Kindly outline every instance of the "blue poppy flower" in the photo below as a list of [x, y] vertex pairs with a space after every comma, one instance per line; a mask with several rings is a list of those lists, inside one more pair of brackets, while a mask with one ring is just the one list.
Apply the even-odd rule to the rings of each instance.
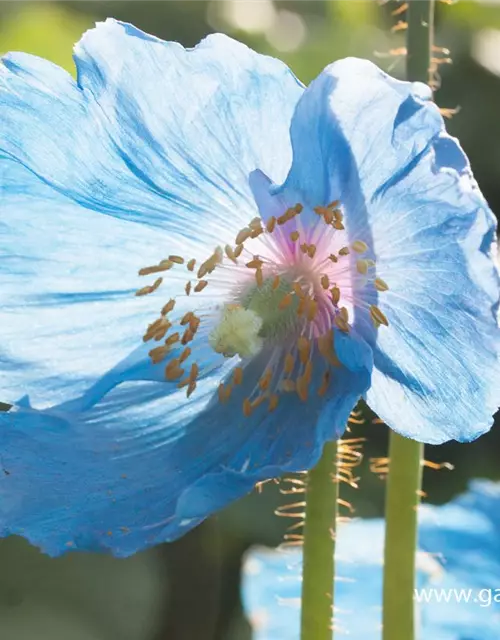
[[393, 80], [368, 61], [349, 59], [332, 64], [306, 89], [280, 61], [256, 53], [223, 35], [211, 35], [192, 50], [154, 38], [128, 25], [109, 20], [85, 34], [75, 49], [77, 80], [49, 62], [22, 53], [7, 54], [0, 69], [0, 164], [2, 209], [0, 251], [2, 400], [15, 406], [0, 417], [0, 534], [20, 533], [52, 555], [68, 549], [108, 549], [119, 556], [176, 537], [265, 478], [314, 465], [326, 440], [338, 438], [353, 407], [362, 395], [388, 424], [405, 435], [429, 442], [473, 439], [488, 429], [498, 402], [498, 277], [489, 253], [494, 234], [493, 217], [472, 179], [468, 163], [455, 140], [449, 138], [425, 86]]
[[[441, 507], [425, 506], [421, 507], [419, 540], [422, 550], [417, 557], [417, 589], [415, 597], [422, 638], [445, 640], [497, 640], [500, 632], [500, 485], [487, 481], [474, 481], [468, 493]], [[382, 607], [382, 570], [384, 523], [381, 519], [369, 520], [356, 520], [341, 526], [337, 540], [337, 580], [335, 584], [335, 598], [334, 627], [352, 640], [381, 639]], [[250, 553], [245, 563], [243, 595], [246, 610], [254, 626], [254, 640], [293, 640], [299, 638], [300, 576], [301, 555], [299, 551], [287, 552], [255, 550]]]

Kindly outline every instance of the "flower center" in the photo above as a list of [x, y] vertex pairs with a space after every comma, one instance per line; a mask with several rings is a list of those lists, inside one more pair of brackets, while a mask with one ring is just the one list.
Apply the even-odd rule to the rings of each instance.
[[[168, 358], [164, 376], [169, 380], [178, 380], [178, 387], [187, 387], [187, 396], [194, 392], [200, 370], [192, 343], [196, 336], [226, 358], [238, 357], [243, 361], [234, 370], [231, 382], [220, 386], [219, 397], [223, 403], [229, 398], [235, 385], [241, 384], [247, 362], [259, 353], [269, 354], [268, 363], [257, 386], [243, 402], [243, 413], [248, 415], [263, 402], [267, 402], [270, 411], [275, 409], [282, 394], [292, 392], [306, 402], [313, 377], [313, 361], [325, 369], [313, 392], [323, 395], [328, 389], [331, 368], [340, 366], [334, 347], [334, 328], [347, 333], [350, 329], [350, 317], [356, 308], [367, 307], [374, 327], [389, 323], [378, 306], [368, 304], [361, 293], [367, 286], [380, 292], [388, 289], [385, 282], [375, 276], [375, 260], [369, 257], [369, 247], [361, 239], [348, 244], [339, 201], [308, 211], [307, 221], [300, 220], [304, 208], [299, 204], [286, 210], [281, 216], [269, 218], [265, 224], [257, 217], [236, 235], [234, 246], [226, 245], [224, 252], [219, 246], [199, 267], [195, 274], [196, 260], [174, 255], [156, 265], [139, 270], [140, 276], [185, 268], [193, 275], [184, 287], [184, 296], [198, 296], [193, 309], [175, 317], [175, 298], [164, 305], [159, 318], [148, 327], [143, 340], [164, 341], [148, 353], [155, 364]], [[139, 290], [136, 295], [146, 295], [154, 292], [162, 283], [161, 276], [154, 283]], [[207, 286], [211, 294], [202, 300]]]

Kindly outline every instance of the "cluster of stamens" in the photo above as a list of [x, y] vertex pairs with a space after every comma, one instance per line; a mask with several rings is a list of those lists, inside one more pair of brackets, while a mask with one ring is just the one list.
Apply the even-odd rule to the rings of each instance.
[[[150, 350], [149, 355], [154, 364], [169, 359], [165, 369], [166, 380], [177, 382], [179, 388], [187, 387], [188, 398], [194, 391], [200, 370], [196, 361], [190, 364], [193, 354], [190, 344], [204, 322], [208, 341], [215, 351], [227, 357], [241, 356], [243, 366], [236, 366], [230, 379], [220, 385], [218, 395], [221, 402], [227, 402], [236, 387], [242, 384], [245, 370], [244, 361], [256, 354], [251, 351], [265, 345], [269, 353], [269, 363], [250, 395], [243, 400], [242, 411], [247, 417], [264, 402], [270, 411], [275, 411], [282, 393], [296, 393], [301, 401], [307, 402], [313, 378], [313, 366], [323, 361], [325, 369], [315, 391], [320, 397], [326, 393], [330, 384], [331, 368], [340, 366], [334, 347], [334, 327], [347, 334], [350, 330], [349, 310], [361, 303], [349, 297], [349, 288], [338, 281], [352, 276], [354, 263], [357, 276], [381, 293], [389, 288], [384, 281], [374, 276], [375, 260], [362, 257], [369, 249], [362, 239], [345, 245], [339, 243], [346, 235], [339, 201], [313, 209], [318, 218], [316, 225], [303, 227], [300, 220], [303, 207], [299, 204], [288, 209], [280, 217], [271, 217], [264, 224], [260, 217], [255, 218], [235, 236], [235, 244], [218, 247], [196, 270], [196, 260], [173, 255], [155, 265], [141, 269], [139, 275], [159, 274], [174, 268], [185, 268], [192, 275], [183, 288], [186, 296], [198, 295], [216, 279], [212, 272], [232, 269], [233, 295], [229, 304], [224, 304], [222, 318], [218, 310], [219, 325], [214, 328], [214, 316], [189, 311], [175, 321], [168, 318], [175, 310], [176, 299], [169, 300], [162, 309], [159, 318], [149, 325], [142, 339], [163, 343]], [[257, 334], [244, 343], [230, 323], [241, 317]], [[388, 324], [387, 318], [376, 305], [369, 305], [369, 315], [375, 327]], [[152, 293], [160, 287], [164, 278], [160, 275], [153, 284], [140, 289], [135, 295], [142, 296]], [[335, 252], [331, 252], [331, 239], [338, 233]], [[259, 319], [252, 323], [251, 314]]]

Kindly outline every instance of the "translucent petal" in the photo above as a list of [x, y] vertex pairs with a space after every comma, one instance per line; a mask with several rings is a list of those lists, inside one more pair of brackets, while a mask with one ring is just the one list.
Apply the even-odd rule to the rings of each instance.
[[[375, 289], [359, 291], [355, 321], [357, 329], [373, 347], [375, 368], [368, 403], [391, 427], [409, 437], [435, 444], [451, 439], [471, 440], [490, 428], [494, 413], [500, 402], [499, 366], [500, 338], [496, 314], [499, 296], [498, 275], [493, 262], [491, 246], [494, 236], [494, 218], [471, 177], [469, 165], [458, 144], [445, 134], [443, 121], [424, 86], [394, 80], [368, 61], [349, 59], [330, 65], [308, 88], [298, 104], [291, 128], [294, 158], [290, 173], [281, 191], [282, 195], [298, 194], [311, 206], [340, 198], [344, 208], [346, 228], [351, 242], [362, 239], [370, 249], [369, 257], [376, 259], [376, 272], [389, 286], [389, 292], [380, 294]], [[389, 328], [382, 327], [376, 332], [369, 316], [369, 305], [378, 305], [389, 321]]]
[[107, 550], [122, 556], [163, 541], [177, 538], [212, 513], [251, 490], [256, 482], [310, 467], [318, 459], [325, 440], [339, 437], [350, 412], [367, 385], [367, 376], [345, 368], [337, 368], [328, 393], [321, 397], [316, 394], [323, 373], [318, 366], [311, 387], [310, 402], [302, 402], [295, 393], [282, 394], [277, 408], [271, 413], [266, 402], [259, 406], [247, 417], [242, 410], [243, 400], [251, 394], [263, 372], [265, 356], [253, 360], [245, 369], [243, 385], [235, 386], [228, 402], [219, 402], [216, 391], [222, 377], [232, 366], [207, 374], [187, 402], [184, 389], [178, 391], [175, 385], [156, 382], [126, 382], [117, 386], [90, 407], [76, 401], [42, 412], [19, 406], [6, 413], [0, 413], [0, 531], [1, 535], [20, 534], [53, 556], [70, 549]]

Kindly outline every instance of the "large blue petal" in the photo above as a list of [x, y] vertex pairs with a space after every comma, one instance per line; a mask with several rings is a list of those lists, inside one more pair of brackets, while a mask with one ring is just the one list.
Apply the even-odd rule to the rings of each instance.
[[[420, 636], [426, 640], [497, 640], [500, 633], [500, 603], [493, 600], [498, 594], [498, 584], [500, 579], [499, 544], [500, 525], [498, 517], [500, 502], [500, 485], [484, 481], [473, 483], [470, 492], [441, 507], [424, 506], [421, 511], [419, 537], [423, 552], [417, 558], [417, 588], [425, 589], [430, 602], [421, 601], [418, 617]], [[381, 519], [355, 521], [341, 526], [337, 540], [335, 600], [334, 626], [340, 636], [345, 635], [353, 640], [379, 640], [382, 636], [382, 596], [384, 523]], [[246, 561], [243, 594], [246, 609], [254, 626], [255, 640], [298, 640], [300, 626], [299, 613], [301, 552], [272, 552], [259, 550], [251, 553]], [[443, 564], [439, 564], [435, 557], [442, 558]]]
[[[390, 426], [406, 436], [436, 444], [450, 439], [471, 440], [490, 428], [493, 414], [500, 403], [500, 335], [496, 316], [499, 294], [498, 275], [491, 256], [494, 236], [494, 218], [472, 179], [468, 162], [456, 142], [446, 135], [437, 107], [430, 101], [426, 86], [393, 80], [368, 61], [349, 59], [330, 65], [309, 87], [298, 104], [291, 130], [295, 161], [281, 192], [298, 195], [296, 199], [312, 207], [339, 198], [345, 207], [345, 223], [351, 240], [365, 240], [377, 264], [377, 274], [389, 284], [390, 291], [379, 296], [374, 291], [356, 311], [356, 325], [375, 350], [373, 383], [367, 397], [369, 404]], [[368, 315], [369, 304], [378, 304], [390, 322], [375, 332]]]
[[[8, 54], [0, 67], [0, 154], [2, 225], [0, 245], [2, 401], [14, 402], [28, 392], [33, 405], [46, 406], [73, 398], [107, 370], [121, 362], [141, 342], [141, 333], [161, 307], [159, 299], [179, 292], [164, 289], [152, 299], [133, 299], [134, 291], [144, 284], [135, 277], [139, 268], [157, 262], [173, 252], [204, 260], [217, 244], [233, 240], [238, 230], [258, 213], [248, 183], [249, 172], [262, 165], [272, 176], [284, 176], [290, 163], [289, 120], [302, 88], [284, 64], [258, 54], [225, 36], [212, 36], [190, 52], [175, 43], [164, 43], [129, 26], [110, 20], [87, 33], [77, 48], [78, 83], [54, 64], [25, 54]], [[139, 221], [159, 228], [149, 230]], [[110, 214], [115, 221], [95, 212]], [[146, 379], [157, 374], [145, 371]]]
[[126, 24], [108, 20], [86, 33], [75, 48], [77, 82], [55, 65], [29, 55], [13, 53], [6, 55], [0, 68], [0, 151], [26, 165], [47, 183], [84, 206], [122, 218], [152, 224], [186, 236], [205, 234], [205, 241], [219, 243], [233, 240], [238, 230], [256, 215], [256, 209], [248, 184], [248, 174], [259, 166], [274, 180], [283, 180], [291, 161], [289, 126], [293, 110], [303, 88], [285, 65], [275, 59], [260, 55], [224, 35], [211, 35], [191, 51], [176, 43], [166, 43]]
[[[144, 330], [157, 316], [164, 303], [172, 296], [182, 292], [187, 276], [185, 269], [169, 271], [162, 288], [151, 296], [135, 297], [135, 291], [146, 283], [136, 275], [140, 268], [158, 262], [170, 254], [188, 252], [202, 259], [207, 256], [207, 248], [195, 240], [179, 239], [161, 230], [99, 214], [81, 207], [43, 183], [20, 164], [4, 159], [2, 165], [0, 240], [0, 401], [14, 403], [27, 393], [33, 406], [41, 407], [57, 404], [75, 397], [123, 360], [132, 358], [145, 364], [150, 343], [141, 347]], [[177, 307], [189, 304], [190, 308], [196, 305], [196, 300], [180, 298]], [[142, 371], [143, 378], [157, 377], [157, 371]], [[130, 376], [138, 378], [137, 366]]]
[[308, 468], [317, 461], [325, 441], [341, 435], [351, 410], [369, 383], [369, 370], [354, 362], [352, 371], [347, 367], [335, 367], [328, 395], [321, 397], [315, 394], [323, 376], [318, 366], [311, 387], [311, 402], [301, 402], [296, 394], [282, 394], [277, 409], [271, 413], [264, 403], [248, 417], [242, 414], [242, 400], [256, 387], [266, 360], [265, 354], [250, 363], [245, 370], [243, 385], [235, 387], [228, 403], [219, 403], [216, 391], [222, 376], [231, 367], [206, 375], [190, 399], [173, 384], [154, 382], [127, 382], [119, 384], [95, 404], [73, 402], [41, 412], [20, 406], [0, 415], [0, 535], [20, 534], [50, 554], [57, 555], [71, 549], [111, 550], [115, 555], [128, 555], [142, 548], [180, 536], [210, 514], [251, 490], [256, 482], [290, 471]]

